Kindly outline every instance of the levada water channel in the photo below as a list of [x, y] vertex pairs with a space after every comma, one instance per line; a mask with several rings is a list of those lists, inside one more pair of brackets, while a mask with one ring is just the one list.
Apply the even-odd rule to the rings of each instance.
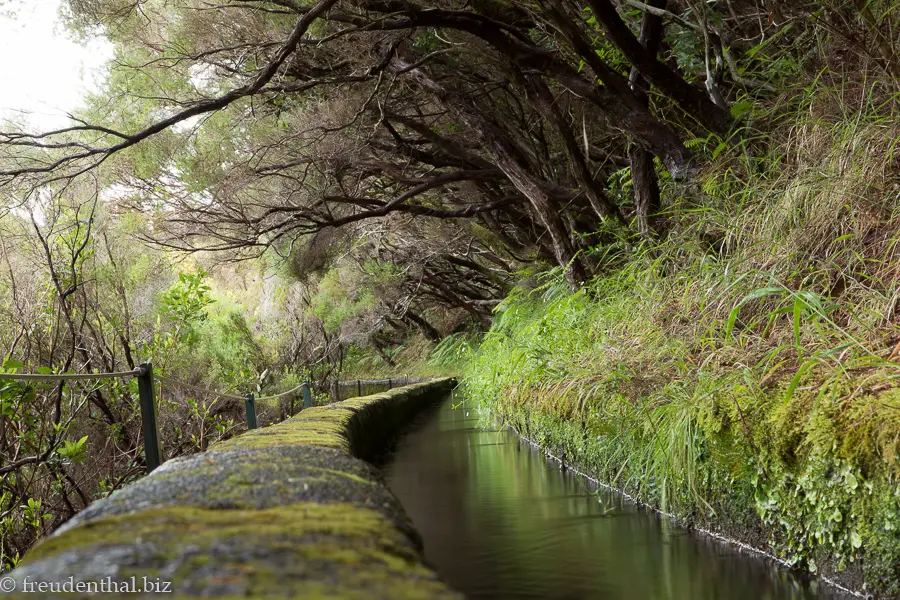
[[487, 428], [459, 394], [450, 398], [401, 439], [385, 467], [388, 484], [404, 506], [424, 540], [426, 557], [446, 582], [471, 599], [657, 599], [774, 600], [778, 599], [847, 598], [829, 585], [802, 581], [777, 563], [697, 532], [690, 532], [571, 471], [566, 470], [506, 428]]

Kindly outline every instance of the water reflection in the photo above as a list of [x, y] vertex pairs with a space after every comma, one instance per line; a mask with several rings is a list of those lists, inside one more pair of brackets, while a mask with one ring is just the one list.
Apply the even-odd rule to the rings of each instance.
[[474, 599], [536, 598], [547, 599], [718, 599], [742, 600], [833, 598], [832, 594], [801, 583], [787, 571], [702, 536], [691, 534], [631, 505], [616, 494], [592, 489], [589, 483], [548, 460], [509, 431], [478, 429], [478, 419], [464, 407], [452, 408], [462, 397], [445, 402], [425, 423], [402, 440], [386, 470], [388, 481], [424, 538], [427, 559], [450, 585]]

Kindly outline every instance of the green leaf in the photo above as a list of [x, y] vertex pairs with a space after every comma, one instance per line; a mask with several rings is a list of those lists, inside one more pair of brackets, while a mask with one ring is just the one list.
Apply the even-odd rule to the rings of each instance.
[[734, 103], [732, 106], [731, 104], [730, 110], [732, 117], [736, 120], [740, 119], [752, 111], [753, 107], [752, 103], [748, 101], [742, 101]]
[[793, 378], [785, 394], [784, 402], [789, 401], [800, 382], [803, 376], [815, 363], [814, 361], [806, 361], [800, 367]]
[[714, 159], [716, 159], [721, 152], [723, 152], [728, 146], [727, 142], [721, 142], [716, 148], [713, 152], [712, 157]]
[[732, 310], [726, 325], [725, 338], [732, 332], [735, 322], [742, 306], [748, 302], [757, 299], [775, 295], [782, 295], [784, 292], [783, 288], [777, 287], [768, 287], [764, 288], [759, 288], [750, 292]]
[[850, 537], [851, 544], [854, 549], [860, 548], [862, 544], [862, 539], [858, 532], [852, 530]]

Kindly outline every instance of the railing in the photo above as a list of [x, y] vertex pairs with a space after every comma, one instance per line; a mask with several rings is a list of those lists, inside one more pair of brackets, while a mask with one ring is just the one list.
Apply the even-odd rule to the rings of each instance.
[[333, 401], [340, 401], [350, 398], [363, 396], [389, 390], [395, 387], [400, 387], [414, 383], [426, 381], [426, 378], [411, 378], [407, 375], [402, 377], [372, 380], [359, 379], [355, 380], [336, 381], [331, 384], [331, 396]]
[[[197, 392], [219, 399], [227, 399], [244, 402], [247, 430], [257, 428], [257, 402], [277, 400], [291, 396], [289, 415], [294, 415], [294, 401], [299, 393], [303, 398], [303, 408], [310, 408], [312, 404], [312, 392], [309, 382], [304, 382], [292, 389], [279, 394], [257, 397], [252, 392], [242, 396], [215, 391], [160, 375], [154, 375], [152, 363], [147, 362], [130, 371], [92, 374], [30, 374], [0, 373], [0, 381], [38, 381], [45, 382], [92, 381], [133, 378], [137, 379], [146, 469], [146, 473], [153, 472], [163, 461], [159, 432], [156, 397], [156, 380], [178, 387]], [[334, 401], [376, 393], [427, 380], [422, 378], [412, 378], [408, 376], [374, 380], [354, 380], [336, 381], [331, 384], [331, 396]]]
[[[133, 378], [137, 379], [146, 469], [147, 474], [156, 469], [163, 461], [160, 445], [154, 374], [152, 363], [147, 362], [130, 371], [93, 374], [17, 374], [0, 373], [0, 381], [38, 381], [43, 382], [92, 381]], [[312, 396], [309, 383], [305, 382], [290, 390], [274, 395], [257, 397], [252, 393], [240, 396], [215, 391], [183, 382], [167, 377], [157, 375], [156, 379], [169, 384], [218, 398], [243, 401], [245, 405], [247, 429], [257, 428], [257, 418], [256, 403], [260, 401], [269, 401], [291, 396], [290, 414], [294, 414], [294, 400], [298, 392], [302, 394], [304, 401], [303, 408], [312, 407]]]

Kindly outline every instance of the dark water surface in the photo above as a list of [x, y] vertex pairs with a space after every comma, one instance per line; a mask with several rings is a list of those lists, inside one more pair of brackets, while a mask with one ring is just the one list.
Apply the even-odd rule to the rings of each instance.
[[473, 599], [533, 598], [538, 599], [689, 599], [742, 600], [832, 598], [831, 589], [801, 582], [783, 568], [704, 536], [672, 526], [668, 520], [639, 509], [619, 495], [597, 488], [580, 476], [564, 470], [507, 430], [480, 430], [478, 415], [464, 407], [452, 408], [464, 399], [457, 397], [447, 401], [421, 425], [402, 439], [386, 469], [388, 483], [424, 538], [426, 557], [450, 585]]

